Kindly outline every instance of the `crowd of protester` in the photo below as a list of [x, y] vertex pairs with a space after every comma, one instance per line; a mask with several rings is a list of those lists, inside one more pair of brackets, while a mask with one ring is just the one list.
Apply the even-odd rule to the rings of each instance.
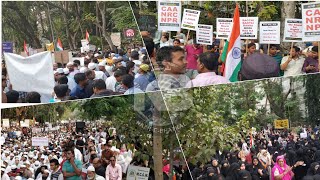
[[[57, 130], [51, 131], [47, 128], [41, 127], [25, 128], [21, 131], [15, 127], [8, 128], [4, 128], [2, 132], [6, 142], [1, 147], [1, 180], [10, 180], [14, 179], [21, 180], [29, 179], [44, 180], [74, 180], [78, 179], [99, 180], [105, 179], [108, 180], [118, 180], [125, 179], [129, 165], [145, 167], [149, 167], [148, 162], [137, 158], [135, 154], [141, 147], [138, 142], [126, 144], [122, 142], [120, 135], [116, 132], [114, 128], [108, 128], [102, 124], [98, 124], [96, 129], [93, 125], [87, 125], [84, 129], [76, 130], [75, 123], [61, 124]], [[32, 146], [31, 137], [47, 137], [49, 140], [48, 146]]]
[[[125, 51], [119, 48], [117, 52], [111, 51], [100, 51], [102, 50], [91, 51], [87, 53], [75, 53], [73, 56], [74, 61], [66, 64], [54, 63], [53, 66], [55, 84], [50, 102], [58, 102], [68, 100], [80, 99], [107, 96], [126, 94], [132, 94], [153, 91], [157, 90], [157, 86], [151, 83], [155, 80], [155, 77], [147, 55], [147, 50], [143, 48], [137, 48], [133, 49], [129, 48]], [[3, 62], [2, 73], [2, 78], [3, 102], [12, 103], [37, 103], [41, 102], [41, 95], [37, 92], [20, 92], [13, 89], [4, 64]], [[84, 62], [82, 67], [80, 61], [76, 58], [84, 58]]]
[[[193, 179], [214, 180], [281, 180], [316, 180], [320, 179], [320, 145], [319, 134], [320, 126], [312, 127], [304, 126], [297, 128], [297, 132], [286, 130], [277, 130], [270, 128], [263, 128], [260, 132], [255, 132], [245, 137], [237, 144], [233, 145], [231, 150], [218, 150], [216, 154], [212, 156], [211, 160], [207, 162], [202, 159], [197, 159], [189, 158], [188, 163], [191, 172], [188, 171], [187, 166], [183, 165], [176, 165], [173, 170], [177, 179], [191, 179], [191, 175]], [[170, 171], [168, 161], [164, 161], [163, 171], [166, 175], [167, 180]], [[199, 161], [195, 164], [191, 163], [191, 160]]]

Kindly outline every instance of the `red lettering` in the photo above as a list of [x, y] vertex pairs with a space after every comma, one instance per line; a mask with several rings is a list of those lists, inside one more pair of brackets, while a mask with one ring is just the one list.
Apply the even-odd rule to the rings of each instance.
[[307, 10], [306, 13], [307, 16], [312, 16], [312, 10]]
[[306, 23], [313, 23], [313, 18], [311, 16], [310, 18], [306, 18]]
[[307, 25], [306, 28], [308, 30], [314, 30], [313, 27], [313, 25]]

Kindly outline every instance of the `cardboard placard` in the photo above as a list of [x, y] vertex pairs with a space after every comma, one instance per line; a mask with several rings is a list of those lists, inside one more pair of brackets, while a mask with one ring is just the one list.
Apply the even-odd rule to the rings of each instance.
[[158, 4], [158, 30], [161, 31], [178, 31], [180, 30], [181, 16], [181, 2], [160, 1], [159, 1]]
[[302, 19], [290, 19], [286, 18], [285, 21], [284, 33], [283, 42], [302, 42], [302, 35], [303, 37], [302, 30]]
[[260, 22], [260, 36], [259, 41], [260, 39], [260, 44], [280, 44], [280, 21], [267, 21], [263, 22]]
[[192, 30], [196, 31], [198, 24], [199, 19], [201, 11], [189, 9], [184, 9], [183, 17], [181, 25], [181, 28], [184, 29]]
[[213, 26], [211, 25], [198, 24], [198, 27], [196, 33], [196, 39], [198, 44], [212, 45], [213, 41], [212, 43], [213, 37]]
[[306, 3], [302, 4], [302, 23], [303, 25], [302, 29], [303, 37], [303, 41], [320, 41], [320, 2], [314, 2], [310, 3]]

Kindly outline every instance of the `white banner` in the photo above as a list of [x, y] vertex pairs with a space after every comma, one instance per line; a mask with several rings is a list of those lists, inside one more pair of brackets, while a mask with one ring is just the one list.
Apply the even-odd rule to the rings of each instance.
[[22, 57], [22, 56], [10, 53], [4, 53], [4, 56], [6, 63], [8, 73], [9, 75], [11, 85], [12, 83], [13, 90], [20, 91], [29, 92], [34, 91], [40, 93], [41, 97], [41, 102], [49, 102], [52, 95], [53, 89], [55, 84], [53, 72], [53, 66], [52, 61], [51, 52], [45, 51], [47, 52], [43, 52], [27, 57]]
[[260, 22], [260, 34], [259, 41], [260, 39], [260, 44], [280, 44], [280, 21], [267, 21], [263, 22]]
[[8, 119], [2, 119], [2, 127], [10, 127], [10, 120]]
[[196, 39], [198, 44], [212, 45], [213, 41], [212, 43], [213, 35], [213, 26], [211, 25], [198, 24], [198, 27], [196, 33]]
[[184, 29], [192, 30], [196, 31], [200, 15], [201, 11], [188, 9], [184, 9], [183, 17], [181, 25], [181, 28]]
[[130, 165], [128, 166], [127, 175], [127, 180], [148, 180], [150, 169], [150, 168], [135, 166]]
[[258, 39], [258, 34], [257, 36], [258, 28], [258, 17], [240, 17], [240, 38], [243, 39]]
[[302, 21], [303, 26], [302, 30], [303, 34], [303, 41], [320, 41], [320, 2], [314, 2], [310, 3], [306, 3], [302, 4]]
[[231, 18], [217, 18], [216, 21], [216, 29], [217, 33], [216, 38], [219, 39], [228, 39], [229, 34], [231, 34], [233, 23], [233, 19]]
[[161, 31], [180, 31], [181, 15], [181, 2], [160, 1], [159, 1], [158, 4], [158, 30]]
[[45, 137], [32, 137], [32, 146], [48, 146], [49, 143], [49, 139]]
[[302, 42], [302, 19], [287, 19], [286, 17], [285, 22], [284, 33], [283, 42]]

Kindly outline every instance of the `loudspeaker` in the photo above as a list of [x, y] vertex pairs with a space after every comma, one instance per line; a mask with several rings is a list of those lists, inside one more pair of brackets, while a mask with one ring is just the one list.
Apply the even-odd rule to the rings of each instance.
[[84, 132], [85, 122], [76, 122], [76, 132], [79, 132], [83, 133]]

